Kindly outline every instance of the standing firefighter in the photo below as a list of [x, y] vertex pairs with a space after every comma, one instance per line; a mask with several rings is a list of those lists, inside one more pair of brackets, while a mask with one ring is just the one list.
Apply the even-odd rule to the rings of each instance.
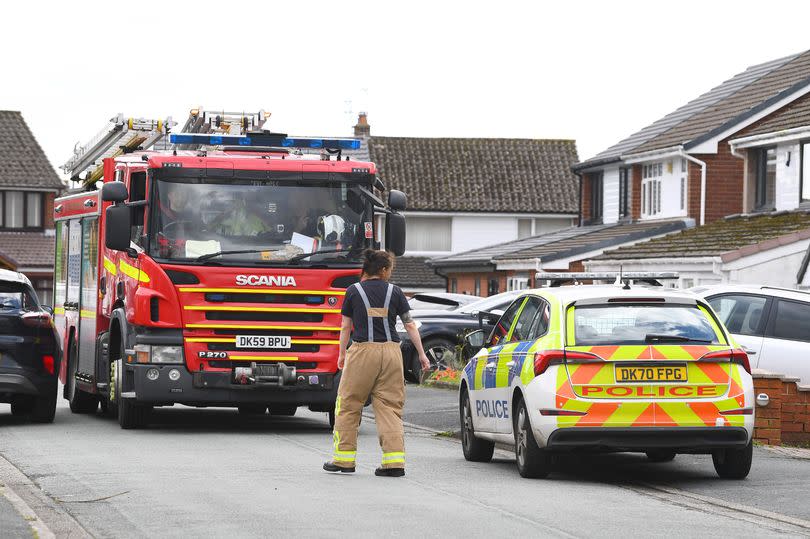
[[[382, 450], [382, 466], [375, 471], [375, 475], [398, 477], [404, 475], [405, 458], [402, 413], [405, 397], [402, 357], [395, 325], [397, 315], [401, 319], [418, 352], [423, 369], [430, 367], [416, 326], [411, 317], [406, 297], [398, 287], [389, 283], [394, 263], [394, 256], [384, 251], [366, 250], [362, 280], [348, 289], [343, 303], [338, 367], [344, 370], [338, 389], [335, 416], [333, 460], [324, 464], [324, 470], [332, 472], [355, 472], [358, 429], [362, 410], [368, 398], [372, 396], [379, 439]], [[347, 353], [346, 348], [351, 333], [353, 343]]]

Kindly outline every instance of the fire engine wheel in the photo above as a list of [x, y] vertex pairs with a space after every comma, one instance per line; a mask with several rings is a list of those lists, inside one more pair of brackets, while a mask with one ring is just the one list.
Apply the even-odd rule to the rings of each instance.
[[110, 374], [114, 376], [111, 389], [112, 393], [112, 401], [116, 403], [118, 421], [121, 429], [136, 429], [145, 427], [148, 423], [149, 414], [151, 411], [151, 407], [137, 403], [136, 399], [127, 399], [121, 398], [122, 390], [122, 373], [123, 363], [122, 359], [116, 359]]
[[494, 443], [490, 441], [480, 439], [475, 437], [474, 432], [474, 428], [471, 413], [471, 406], [468, 391], [464, 388], [461, 398], [461, 407], [460, 411], [462, 446], [464, 456], [466, 460], [476, 462], [487, 462], [491, 461], [494, 451]]
[[66, 394], [70, 409], [72, 413], [81, 414], [85, 414], [94, 413], [98, 407], [98, 399], [96, 396], [81, 390], [76, 385], [76, 378], [78, 366], [78, 350], [75, 340], [71, 340], [69, 347], [68, 360], [68, 368]]
[[751, 441], [745, 448], [739, 449], [728, 449], [713, 451], [712, 456], [713, 463], [717, 473], [721, 478], [728, 479], [743, 479], [748, 476], [751, 467], [753, 446]]
[[530, 422], [525, 404], [522, 399], [517, 402], [517, 412], [514, 425], [515, 439], [515, 450], [517, 467], [521, 476], [525, 478], [544, 478], [548, 476], [551, 470], [552, 459], [550, 454], [538, 446], [531, 428]]

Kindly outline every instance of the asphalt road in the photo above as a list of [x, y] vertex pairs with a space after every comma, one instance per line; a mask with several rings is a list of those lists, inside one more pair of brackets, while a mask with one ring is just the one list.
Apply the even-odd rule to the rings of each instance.
[[[244, 419], [233, 410], [173, 408], [156, 411], [154, 424], [145, 431], [121, 431], [113, 421], [97, 416], [74, 415], [61, 403], [54, 425], [31, 425], [11, 416], [8, 406], [0, 406], [0, 453], [13, 467], [0, 458], [0, 482], [14, 487], [59, 537], [89, 535], [100, 537], [262, 537], [283, 535], [329, 537], [530, 535], [535, 536], [669, 536], [810, 535], [810, 510], [801, 507], [810, 474], [810, 463], [758, 449], [751, 479], [739, 483], [718, 480], [707, 457], [680, 456], [671, 464], [651, 464], [638, 455], [616, 455], [561, 460], [559, 471], [548, 480], [522, 480], [516, 473], [511, 454], [499, 449], [492, 464], [466, 463], [456, 440], [419, 429], [407, 429], [408, 472], [404, 479], [378, 478], [372, 475], [380, 456], [372, 419], [363, 420], [357, 474], [329, 475], [320, 468], [331, 452], [331, 435], [324, 415], [301, 411], [293, 418], [264, 417]], [[427, 408], [455, 401], [455, 392], [410, 387], [406, 418], [432, 417], [439, 430], [449, 430], [451, 411], [429, 414]], [[0, 529], [6, 531], [6, 505], [0, 500]], [[21, 472], [28, 477], [10, 481], [10, 474]]]

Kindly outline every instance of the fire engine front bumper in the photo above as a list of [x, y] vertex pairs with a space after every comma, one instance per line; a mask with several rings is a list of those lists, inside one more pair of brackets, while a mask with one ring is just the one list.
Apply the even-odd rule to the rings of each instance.
[[184, 404], [194, 406], [235, 406], [245, 404], [282, 404], [307, 406], [317, 411], [328, 411], [334, 407], [341, 372], [335, 374], [305, 372], [296, 374], [295, 378], [282, 385], [266, 383], [243, 384], [235, 382], [233, 372], [202, 371], [190, 373], [184, 365], [137, 365], [126, 365], [124, 398], [135, 398], [139, 403], [155, 405]]

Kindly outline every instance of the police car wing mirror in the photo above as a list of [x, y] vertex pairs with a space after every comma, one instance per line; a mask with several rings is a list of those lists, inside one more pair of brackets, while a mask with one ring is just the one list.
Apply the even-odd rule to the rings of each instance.
[[499, 319], [502, 313], [496, 312], [482, 311], [478, 311], [479, 328], [490, 327], [495, 325]]
[[484, 344], [485, 334], [484, 330], [480, 329], [466, 334], [464, 339], [466, 344], [470, 347], [476, 349], [480, 349]]
[[391, 210], [396, 211], [404, 211], [407, 206], [407, 197], [405, 193], [401, 191], [391, 189], [388, 194], [388, 205]]
[[103, 184], [101, 191], [102, 200], [106, 202], [112, 202], [117, 203], [124, 202], [129, 196], [129, 194], [125, 184], [118, 181], [114, 181]]

